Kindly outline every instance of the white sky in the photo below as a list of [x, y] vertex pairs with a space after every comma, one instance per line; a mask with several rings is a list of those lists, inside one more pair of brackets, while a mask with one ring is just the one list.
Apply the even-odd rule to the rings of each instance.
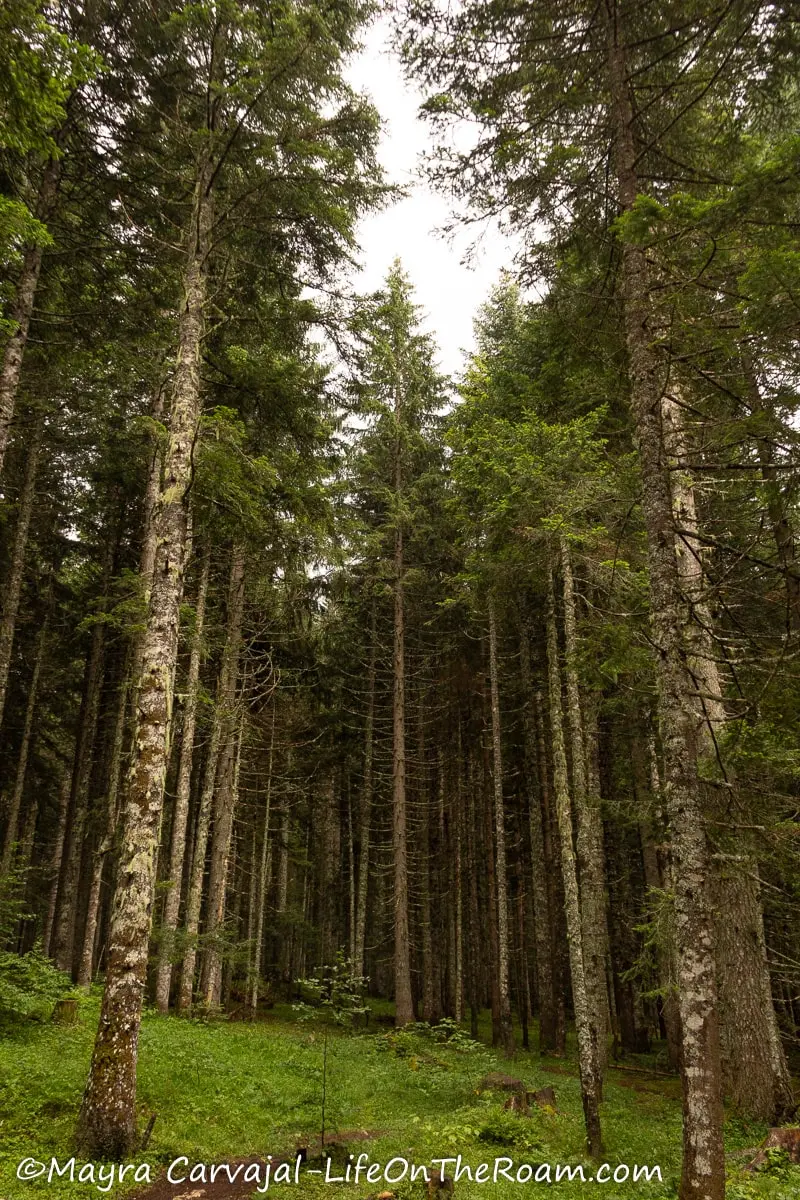
[[[449, 199], [432, 191], [416, 174], [419, 156], [427, 147], [428, 129], [416, 115], [422, 96], [405, 82], [399, 61], [389, 47], [389, 18], [380, 18], [366, 33], [364, 50], [351, 65], [347, 76], [354, 87], [370, 94], [385, 124], [378, 154], [391, 182], [411, 187], [410, 195], [390, 208], [364, 219], [358, 228], [364, 267], [353, 283], [362, 293], [380, 288], [395, 257], [399, 257], [415, 288], [416, 298], [426, 316], [425, 327], [434, 334], [440, 349], [440, 365], [447, 373], [459, 372], [463, 364], [462, 350], [473, 347], [472, 320], [505, 266], [511, 267], [515, 245], [492, 224], [481, 233], [475, 226], [457, 231], [452, 241], [437, 233], [451, 214]], [[465, 253], [479, 236], [479, 246], [471, 267], [461, 264]]]

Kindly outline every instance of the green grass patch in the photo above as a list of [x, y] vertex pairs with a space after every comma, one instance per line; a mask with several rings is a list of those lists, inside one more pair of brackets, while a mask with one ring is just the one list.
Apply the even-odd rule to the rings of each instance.
[[[505, 1156], [535, 1172], [546, 1164], [583, 1167], [588, 1179], [596, 1169], [585, 1156], [580, 1091], [572, 1060], [557, 1063], [520, 1050], [512, 1063], [473, 1043], [460, 1032], [446, 1041], [418, 1032], [396, 1034], [384, 1028], [350, 1035], [331, 1028], [327, 1036], [326, 1138], [333, 1141], [344, 1131], [364, 1130], [376, 1136], [347, 1146], [334, 1174], [344, 1174], [347, 1153], [367, 1153], [378, 1164], [400, 1155], [417, 1164], [459, 1154], [472, 1169]], [[148, 1149], [136, 1159], [157, 1169], [180, 1155], [208, 1164], [287, 1151], [320, 1135], [324, 1030], [316, 1023], [297, 1023], [288, 1007], [255, 1024], [185, 1020], [146, 1013], [140, 1040], [139, 1098], [141, 1128], [154, 1113], [157, 1119]], [[122, 1196], [131, 1189], [128, 1181], [103, 1193], [90, 1183], [17, 1181], [16, 1164], [27, 1156], [46, 1163], [53, 1155], [63, 1162], [70, 1158], [72, 1133], [89, 1062], [100, 1000], [97, 993], [81, 1001], [79, 1022], [74, 1028], [25, 1021], [3, 1029], [0, 1039], [0, 1200], [76, 1200], [103, 1195]], [[659, 1200], [675, 1196], [680, 1161], [681, 1115], [673, 1081], [636, 1075], [636, 1088], [611, 1071], [601, 1115], [608, 1163], [661, 1167], [661, 1182], [551, 1182], [546, 1193], [552, 1197]], [[746, 1157], [731, 1160], [729, 1200], [796, 1200], [800, 1193], [800, 1170], [776, 1159], [765, 1174], [754, 1177], [741, 1171]], [[503, 1111], [504, 1095], [480, 1090], [479, 1081], [492, 1069], [513, 1073], [533, 1089], [554, 1085], [559, 1111], [534, 1110], [529, 1118]], [[301, 1186], [271, 1185], [268, 1195], [278, 1200], [351, 1200], [382, 1190], [386, 1183], [330, 1183], [304, 1174]], [[457, 1185], [456, 1196], [522, 1200], [537, 1184], [469, 1182], [465, 1176]], [[766, 1130], [734, 1119], [726, 1127], [730, 1152], [756, 1145]], [[403, 1200], [422, 1199], [423, 1185], [404, 1181], [392, 1188]], [[192, 1187], [175, 1187], [176, 1198]]]

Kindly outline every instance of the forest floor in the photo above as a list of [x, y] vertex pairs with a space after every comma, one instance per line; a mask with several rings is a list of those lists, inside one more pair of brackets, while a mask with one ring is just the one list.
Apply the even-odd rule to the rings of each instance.
[[[463, 1166], [512, 1159], [511, 1175], [527, 1163], [534, 1176], [530, 1182], [459, 1180], [454, 1191], [458, 1200], [519, 1200], [541, 1186], [556, 1200], [600, 1195], [606, 1200], [653, 1200], [675, 1196], [680, 1157], [681, 1117], [678, 1081], [657, 1073], [655, 1057], [625, 1061], [637, 1071], [609, 1070], [602, 1115], [609, 1174], [621, 1163], [632, 1169], [630, 1181], [591, 1182], [597, 1167], [584, 1157], [580, 1090], [572, 1059], [552, 1060], [520, 1049], [512, 1063], [459, 1033], [447, 1044], [428, 1034], [395, 1032], [375, 1015], [369, 1029], [352, 1035], [297, 1021], [290, 1007], [274, 1009], [258, 1022], [184, 1020], [147, 1013], [141, 1031], [139, 1081], [141, 1127], [156, 1115], [150, 1144], [132, 1161], [150, 1166], [151, 1185], [134, 1184], [131, 1171], [123, 1183], [77, 1178], [82, 1160], [63, 1176], [26, 1182], [16, 1178], [21, 1159], [68, 1164], [75, 1118], [88, 1066], [100, 1000], [96, 993], [81, 1002], [79, 1024], [68, 1028], [30, 1022], [0, 1029], [0, 1200], [77, 1200], [105, 1195], [140, 1200], [242, 1200], [255, 1191], [255, 1183], [220, 1181], [212, 1188], [188, 1174], [193, 1164], [249, 1163], [253, 1172], [269, 1155], [290, 1157], [293, 1175], [296, 1147], [309, 1146], [309, 1160], [297, 1183], [270, 1182], [271, 1200], [353, 1200], [390, 1191], [401, 1200], [424, 1200], [422, 1182], [333, 1182], [360, 1153], [382, 1168], [397, 1156], [417, 1165], [461, 1154]], [[725, 1128], [730, 1167], [728, 1200], [799, 1200], [800, 1167], [788, 1167], [776, 1158], [765, 1173], [751, 1174], [743, 1169], [766, 1128], [730, 1118]], [[490, 1071], [510, 1072], [532, 1089], [554, 1086], [558, 1110], [534, 1108], [529, 1117], [503, 1111], [506, 1095], [479, 1087]], [[325, 1142], [347, 1142], [333, 1155], [329, 1182], [307, 1170], [320, 1168], [323, 1062], [327, 1052]], [[175, 1170], [186, 1182], [172, 1186], [162, 1177], [166, 1166], [182, 1155], [190, 1163]], [[661, 1168], [661, 1180], [632, 1182], [636, 1165]], [[585, 1178], [555, 1180], [557, 1166], [583, 1166]], [[541, 1173], [550, 1164], [550, 1186]]]

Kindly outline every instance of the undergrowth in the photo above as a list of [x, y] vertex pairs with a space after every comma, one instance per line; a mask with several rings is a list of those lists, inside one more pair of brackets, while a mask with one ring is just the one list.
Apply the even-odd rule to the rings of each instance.
[[[545, 1164], [583, 1165], [588, 1180], [595, 1170], [584, 1154], [580, 1089], [571, 1060], [556, 1063], [521, 1050], [510, 1063], [449, 1022], [432, 1031], [419, 1025], [403, 1031], [328, 1032], [328, 1141], [354, 1137], [339, 1153], [343, 1163], [362, 1152], [379, 1164], [399, 1155], [419, 1165], [458, 1154], [471, 1166], [505, 1156], [534, 1170]], [[241, 1157], [283, 1153], [319, 1135], [323, 1029], [314, 1023], [298, 1024], [288, 1007], [255, 1024], [164, 1018], [148, 1011], [142, 1023], [139, 1074], [140, 1126], [156, 1115], [150, 1145], [135, 1161], [151, 1163], [153, 1173], [181, 1154], [193, 1162], [230, 1162]], [[128, 1183], [102, 1194], [93, 1184], [21, 1182], [15, 1178], [16, 1164], [24, 1157], [67, 1160], [98, 1015], [99, 994], [81, 1000], [79, 1023], [73, 1027], [23, 1021], [5, 1029], [0, 1044], [0, 1200], [65, 1200], [126, 1194]], [[546, 1193], [558, 1200], [600, 1195], [605, 1200], [664, 1200], [676, 1196], [681, 1144], [681, 1113], [672, 1080], [645, 1077], [646, 1091], [622, 1085], [611, 1071], [602, 1112], [607, 1162], [661, 1167], [661, 1181], [632, 1183], [550, 1182]], [[729, 1120], [726, 1146], [731, 1155], [728, 1200], [796, 1200], [800, 1193], [800, 1170], [774, 1155], [760, 1175], [744, 1172], [747, 1155], [736, 1154], [759, 1143], [765, 1128]], [[554, 1085], [558, 1110], [532, 1108], [529, 1118], [503, 1110], [504, 1094], [480, 1089], [483, 1076], [497, 1070], [518, 1076], [531, 1089]], [[276, 1200], [356, 1200], [382, 1190], [387, 1185], [334, 1183], [304, 1175], [301, 1186], [272, 1184], [268, 1194]], [[459, 1181], [457, 1199], [520, 1200], [538, 1185], [501, 1180], [497, 1184]], [[392, 1189], [402, 1200], [423, 1200], [423, 1185], [403, 1182]]]

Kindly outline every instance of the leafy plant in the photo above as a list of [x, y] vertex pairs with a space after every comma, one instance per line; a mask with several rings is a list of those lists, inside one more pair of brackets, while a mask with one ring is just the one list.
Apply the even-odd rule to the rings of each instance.
[[72, 992], [72, 985], [68, 976], [55, 968], [43, 954], [38, 946], [24, 955], [0, 950], [0, 1017], [46, 1019], [55, 1001]]
[[339, 1025], [354, 1025], [357, 1018], [367, 1013], [368, 1007], [364, 1002], [364, 992], [369, 979], [355, 973], [352, 961], [340, 950], [332, 964], [316, 968], [311, 977], [296, 979], [295, 984], [303, 998], [292, 1007], [302, 1021], [315, 1016], [327, 1017]]

